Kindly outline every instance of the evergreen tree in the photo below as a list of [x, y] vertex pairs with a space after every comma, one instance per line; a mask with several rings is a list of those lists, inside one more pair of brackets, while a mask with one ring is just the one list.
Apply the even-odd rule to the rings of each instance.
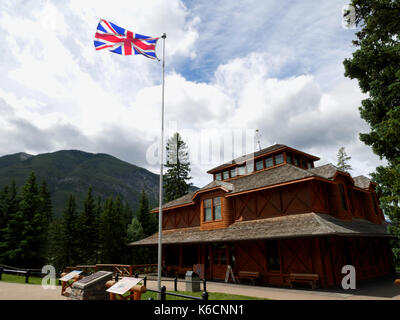
[[7, 253], [9, 259], [17, 266], [33, 268], [38, 268], [42, 266], [45, 260], [45, 250], [47, 230], [47, 220], [45, 214], [41, 211], [42, 207], [36, 182], [36, 175], [32, 172], [22, 190], [21, 199], [19, 203], [19, 207], [17, 211], [9, 216], [9, 223], [6, 234], [6, 238], [8, 250]]
[[75, 198], [73, 195], [70, 195], [67, 207], [64, 212], [62, 218], [60, 231], [62, 236], [61, 241], [62, 245], [61, 250], [64, 256], [62, 261], [64, 266], [69, 266], [78, 264], [79, 250], [78, 244], [79, 232], [78, 215]]
[[126, 240], [126, 226], [123, 219], [123, 213], [121, 200], [118, 196], [115, 203], [112, 198], [108, 198], [105, 203], [100, 219], [100, 227], [99, 231], [100, 243], [100, 261], [103, 263], [122, 263], [125, 261], [127, 253]]
[[137, 241], [144, 238], [144, 235], [143, 228], [138, 219], [136, 218], [132, 218], [131, 222], [128, 226], [127, 231], [127, 241], [128, 243], [132, 242]]
[[380, 197], [380, 203], [386, 215], [390, 218], [392, 223], [390, 230], [397, 240], [393, 242], [393, 251], [398, 265], [400, 265], [400, 160], [400, 42], [399, 34], [400, 30], [400, 2], [392, 0], [354, 0], [350, 3], [355, 7], [356, 21], [361, 30], [356, 33], [357, 39], [352, 42], [357, 48], [350, 59], [344, 60], [345, 75], [352, 79], [357, 79], [362, 93], [368, 93], [367, 98], [363, 100], [360, 109], [361, 116], [370, 126], [370, 132], [360, 134], [361, 141], [370, 146], [376, 154], [388, 161], [388, 166], [379, 166], [373, 176], [374, 180], [378, 183], [377, 192]]
[[62, 217], [57, 217], [51, 221], [49, 225], [48, 236], [48, 242], [49, 240], [48, 249], [48, 254], [47, 258], [48, 264], [53, 265], [60, 274], [68, 264], [66, 261], [66, 256], [64, 250], [64, 241], [65, 241], [63, 232], [63, 228], [62, 223], [63, 225]]
[[144, 190], [142, 190], [139, 202], [139, 206], [137, 215], [137, 219], [142, 227], [143, 231], [143, 235], [146, 237], [151, 235], [155, 233], [158, 229], [155, 229], [154, 221], [152, 218], [150, 213], [149, 202]]
[[188, 150], [186, 143], [182, 139], [179, 133], [175, 133], [168, 141], [166, 146], [167, 158], [166, 168], [168, 168], [164, 178], [164, 189], [165, 191], [164, 200], [168, 202], [178, 198], [188, 193], [189, 187], [192, 184], [187, 182], [192, 178], [189, 176], [190, 172], [190, 166]]
[[92, 189], [93, 188], [89, 187], [87, 195], [84, 202], [84, 207], [79, 217], [79, 235], [77, 244], [79, 248], [80, 252], [79, 257], [80, 264], [95, 264], [97, 259], [98, 243], [98, 219], [95, 201], [92, 195]]
[[52, 222], [53, 216], [53, 210], [52, 212], [53, 207], [52, 205], [50, 192], [49, 192], [46, 181], [43, 180], [39, 190], [39, 194], [41, 202], [42, 207], [41, 210], [45, 215], [48, 223]]
[[337, 165], [337, 168], [343, 171], [348, 172], [349, 170], [353, 170], [351, 166], [351, 165], [348, 164], [348, 161], [352, 158], [346, 154], [344, 147], [341, 147], [338, 152], [337, 157], [338, 161], [336, 167]]

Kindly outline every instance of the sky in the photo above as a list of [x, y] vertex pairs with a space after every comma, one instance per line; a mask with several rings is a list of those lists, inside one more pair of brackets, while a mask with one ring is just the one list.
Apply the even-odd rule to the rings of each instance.
[[[156, 37], [165, 32], [165, 135], [167, 139], [177, 130], [186, 142], [190, 153], [192, 183], [200, 187], [208, 183], [212, 178], [206, 171], [235, 156], [258, 150], [258, 139], [262, 149], [278, 142], [322, 158], [315, 165], [337, 162], [337, 152], [342, 145], [351, 157], [352, 175], [367, 175], [384, 162], [359, 140], [359, 132], [369, 132], [369, 125], [360, 118], [358, 109], [366, 95], [360, 92], [357, 81], [344, 76], [343, 60], [350, 57], [356, 49], [352, 44], [356, 30], [342, 27], [342, 9], [349, 1], [337, 0], [247, 0], [243, 1], [169, 0], [124, 1], [38, 0], [15, 1], [3, 0], [0, 4], [0, 30], [3, 38], [0, 44], [0, 156], [20, 152], [35, 154], [74, 149], [97, 153], [108, 153], [120, 159], [159, 173], [158, 150], [160, 143], [162, 88], [162, 63], [140, 55], [124, 56], [94, 49], [93, 39], [100, 17], [133, 32]], [[162, 39], [156, 49], [158, 57], [162, 59]], [[254, 137], [256, 128], [261, 135]]]

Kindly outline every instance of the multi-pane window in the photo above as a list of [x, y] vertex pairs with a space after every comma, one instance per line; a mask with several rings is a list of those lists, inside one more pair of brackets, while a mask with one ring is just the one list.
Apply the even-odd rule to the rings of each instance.
[[219, 172], [220, 173], [216, 173], [215, 176], [215, 180], [220, 181], [221, 181], [221, 173]]
[[265, 167], [268, 168], [273, 166], [273, 161], [272, 157], [269, 157], [265, 159]]
[[275, 156], [275, 163], [276, 165], [280, 164], [284, 162], [283, 154], [278, 154], [276, 155]]
[[291, 165], [292, 161], [292, 157], [291, 153], [286, 153], [287, 164], [288, 163], [290, 163]]
[[238, 175], [245, 175], [246, 173], [246, 168], [245, 166], [241, 166], [239, 167], [238, 168]]
[[223, 172], [223, 178], [224, 180], [229, 179], [229, 171], [227, 170]]
[[204, 202], [204, 216], [205, 221], [211, 221], [212, 219], [212, 199], [205, 199]]
[[204, 221], [222, 220], [221, 209], [221, 197], [214, 197], [216, 198], [209, 199], [205, 199], [204, 202]]
[[307, 159], [306, 158], [302, 158], [302, 167], [306, 169], [307, 167]]
[[254, 163], [255, 162], [251, 161], [246, 164], [247, 172], [248, 174], [253, 172], [254, 170]]
[[236, 170], [236, 168], [234, 168], [230, 170], [230, 174], [231, 178], [235, 177], [237, 175]]
[[261, 160], [256, 161], [256, 170], [262, 170], [263, 168], [263, 159], [259, 159]]
[[221, 198], [219, 197], [215, 197], [217, 198], [213, 198], [213, 206], [214, 220], [220, 220], [222, 218], [221, 213]]

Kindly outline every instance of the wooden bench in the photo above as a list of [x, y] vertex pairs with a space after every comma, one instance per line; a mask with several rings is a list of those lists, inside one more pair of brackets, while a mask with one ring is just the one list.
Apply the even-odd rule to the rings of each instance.
[[306, 283], [310, 284], [311, 288], [313, 289], [317, 288], [317, 286], [319, 279], [319, 275], [317, 274], [311, 274], [295, 273], [291, 273], [289, 279], [290, 287], [293, 288], [293, 283], [297, 282], [298, 283]]
[[259, 279], [260, 274], [259, 272], [247, 271], [239, 271], [237, 278], [240, 279], [250, 279], [253, 285], [255, 284], [255, 281], [258, 277]]

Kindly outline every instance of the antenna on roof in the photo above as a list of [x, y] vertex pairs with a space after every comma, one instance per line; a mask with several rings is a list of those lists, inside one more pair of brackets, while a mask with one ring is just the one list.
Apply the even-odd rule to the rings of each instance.
[[256, 138], [259, 151], [261, 150], [260, 140], [260, 136], [261, 136], [259, 132], [259, 129], [256, 129]]

